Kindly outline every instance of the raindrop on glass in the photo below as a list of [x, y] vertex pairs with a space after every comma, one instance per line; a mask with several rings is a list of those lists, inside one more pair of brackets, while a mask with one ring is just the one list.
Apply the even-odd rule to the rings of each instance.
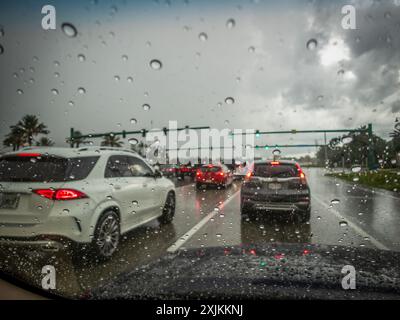
[[80, 62], [84, 62], [86, 59], [85, 55], [81, 54], [78, 55], [78, 59]]
[[161, 61], [154, 59], [150, 61], [150, 65], [152, 69], [156, 70], [160, 70], [162, 68], [162, 64]]
[[140, 142], [135, 138], [131, 138], [128, 140], [129, 144], [134, 145], [136, 145]]
[[345, 221], [343, 220], [339, 222], [340, 227], [344, 227], [348, 226], [348, 223]]
[[75, 26], [70, 23], [63, 23], [61, 27], [65, 35], [71, 38], [74, 37], [76, 37], [77, 33], [77, 28], [76, 30]]
[[307, 42], [306, 46], [308, 50], [315, 50], [317, 48], [318, 44], [318, 43], [316, 39], [311, 39]]
[[203, 32], [199, 34], [199, 39], [202, 41], [207, 41], [208, 37], [209, 36], [205, 33]]
[[231, 29], [235, 27], [236, 23], [234, 19], [232, 18], [230, 19], [228, 19], [226, 23], [226, 27], [229, 29]]
[[230, 105], [235, 103], [235, 102], [234, 98], [230, 97], [228, 97], [225, 99], [225, 103]]
[[81, 87], [79, 88], [78, 89], [78, 93], [81, 94], [85, 94], [86, 92], [85, 88]]

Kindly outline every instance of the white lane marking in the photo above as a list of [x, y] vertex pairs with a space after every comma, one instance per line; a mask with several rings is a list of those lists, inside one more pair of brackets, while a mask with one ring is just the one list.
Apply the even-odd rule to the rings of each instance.
[[[219, 210], [214, 210], [210, 212], [203, 218], [203, 219], [182, 236], [173, 244], [167, 249], [167, 252], [173, 253], [175, 252], [184, 244], [198, 231], [212, 218], [218, 213], [219, 213]], [[240, 193], [240, 189], [237, 191], [226, 200], [222, 203], [217, 206], [220, 209], [225, 206], [233, 200]]]
[[340, 220], [344, 219], [351, 228], [362, 237], [367, 237], [371, 240], [369, 241], [378, 248], [382, 250], [390, 250], [390, 249], [378, 240], [369, 234], [359, 227], [354, 223], [347, 218], [342, 215], [336, 210], [328, 205], [320, 198], [318, 196], [312, 195], [313, 200], [314, 199], [321, 205], [337, 216]]

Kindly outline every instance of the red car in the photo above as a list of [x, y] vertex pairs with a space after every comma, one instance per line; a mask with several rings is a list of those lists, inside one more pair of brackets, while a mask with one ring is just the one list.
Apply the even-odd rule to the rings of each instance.
[[225, 188], [229, 186], [233, 183], [233, 175], [229, 168], [224, 165], [205, 165], [197, 170], [195, 180], [197, 189], [199, 189], [203, 186], [212, 185], [219, 186]]

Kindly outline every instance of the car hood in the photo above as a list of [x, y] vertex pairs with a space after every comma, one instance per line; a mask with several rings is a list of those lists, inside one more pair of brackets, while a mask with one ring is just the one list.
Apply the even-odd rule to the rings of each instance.
[[[92, 291], [89, 296], [94, 299], [247, 299], [400, 299], [400, 253], [364, 248], [303, 244], [267, 244], [269, 245], [224, 247], [185, 250], [174, 254], [169, 254], [148, 265], [123, 273], [104, 285]], [[343, 289], [342, 280], [348, 273], [342, 273], [343, 266], [354, 266], [356, 274], [356, 289]]]

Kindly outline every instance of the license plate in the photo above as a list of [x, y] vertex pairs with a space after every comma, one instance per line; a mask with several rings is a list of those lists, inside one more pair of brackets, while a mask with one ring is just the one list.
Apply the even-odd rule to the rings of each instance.
[[281, 187], [281, 184], [277, 183], [270, 183], [269, 185], [269, 189], [273, 190], [277, 190], [281, 189], [282, 185]]
[[0, 193], [0, 209], [15, 209], [18, 207], [19, 199], [19, 195], [15, 194], [12, 194]]

